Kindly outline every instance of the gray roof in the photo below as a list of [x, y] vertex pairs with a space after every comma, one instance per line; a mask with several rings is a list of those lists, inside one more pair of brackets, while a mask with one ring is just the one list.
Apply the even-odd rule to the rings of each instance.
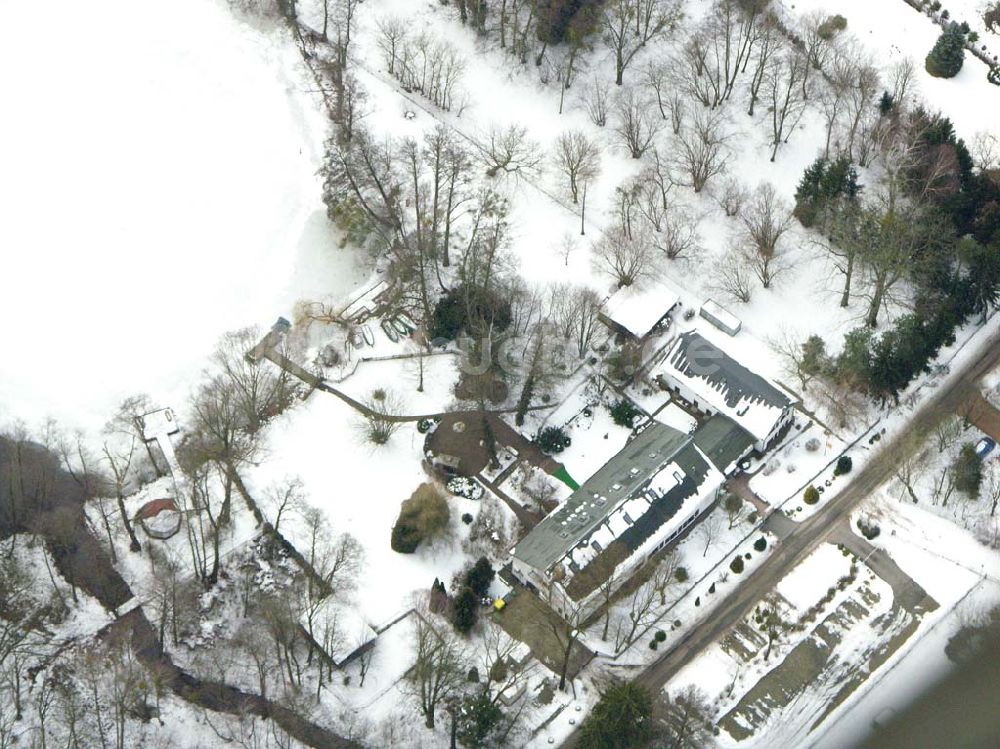
[[518, 543], [514, 551], [514, 557], [537, 569], [547, 570], [590, 534], [619, 506], [647, 483], [653, 475], [690, 442], [691, 437], [663, 424], [653, 421], [568, 498], [562, 506], [544, 519]]
[[758, 374], [748, 369], [698, 332], [691, 330], [678, 337], [677, 343], [670, 355], [671, 364], [689, 376], [702, 378], [719, 388], [725, 388], [727, 404], [735, 407], [742, 400], [757, 400], [780, 409], [792, 404], [791, 398]]
[[678, 342], [670, 354], [670, 361], [673, 366], [686, 374], [704, 379], [717, 388], [724, 388], [727, 405], [734, 407], [744, 400], [759, 401], [778, 408], [788, 407], [792, 402], [788, 395], [763, 377], [747, 368], [695, 331], [690, 331], [679, 336]]
[[715, 411], [720, 411], [735, 421], [759, 440], [768, 436], [781, 416], [793, 403], [793, 399], [783, 390], [766, 378], [752, 371], [695, 331], [689, 331], [679, 336], [668, 354], [664, 370], [668, 376], [684, 383]]
[[755, 442], [755, 438], [745, 429], [724, 414], [714, 414], [692, 434], [694, 443], [712, 462], [719, 471], [727, 473], [730, 466], [744, 454]]
[[685, 500], [697, 494], [710, 470], [709, 465], [693, 444], [693, 440], [688, 440], [681, 449], [676, 452], [672, 459], [683, 471], [683, 479], [677, 484], [651, 504], [649, 509], [624, 531], [617, 540], [625, 544], [630, 553], [636, 550], [680, 510]]

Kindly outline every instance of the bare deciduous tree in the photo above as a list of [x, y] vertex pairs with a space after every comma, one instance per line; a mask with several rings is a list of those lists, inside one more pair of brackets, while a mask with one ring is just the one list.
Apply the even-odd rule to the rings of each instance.
[[713, 512], [704, 516], [698, 523], [696, 532], [703, 545], [703, 557], [707, 556], [707, 552], [718, 538], [722, 530], [722, 521], [718, 513]]
[[511, 124], [504, 128], [493, 125], [486, 134], [478, 148], [488, 176], [494, 177], [501, 173], [514, 176], [531, 176], [537, 173], [543, 159], [542, 152], [536, 143], [528, 137], [527, 127]]
[[744, 185], [737, 177], [732, 176], [726, 178], [718, 192], [717, 201], [727, 217], [737, 217], [741, 212], [744, 204], [749, 196], [749, 192]]
[[362, 414], [363, 418], [360, 427], [365, 439], [375, 446], [386, 444], [399, 427], [401, 423], [398, 418], [403, 412], [403, 401], [392, 391], [387, 391], [381, 388], [373, 391], [363, 404], [364, 410]]
[[651, 42], [669, 32], [681, 17], [682, 12], [680, 0], [609, 0], [605, 5], [602, 19], [603, 39], [615, 57], [616, 85], [622, 85], [624, 73], [637, 53]]
[[581, 186], [595, 179], [600, 170], [601, 148], [584, 133], [578, 130], [570, 130], [561, 134], [557, 140], [554, 160], [558, 168], [566, 178], [573, 203], [577, 203]]
[[711, 178], [724, 172], [729, 158], [727, 143], [728, 138], [723, 129], [723, 114], [718, 110], [697, 110], [675, 140], [675, 163], [686, 184], [694, 189], [696, 193], [701, 191]]
[[673, 550], [658, 562], [650, 581], [653, 589], [659, 597], [659, 603], [658, 605], [662, 607], [666, 605], [667, 591], [679, 582], [677, 579], [677, 571], [680, 565], [677, 555]]
[[674, 135], [678, 134], [683, 123], [685, 108], [685, 104], [681, 91], [674, 85], [673, 74], [673, 67], [667, 60], [656, 60], [649, 62], [643, 73], [643, 81], [646, 86], [653, 94], [662, 119], [668, 121]]
[[847, 84], [845, 107], [847, 119], [846, 151], [851, 160], [865, 167], [872, 155], [871, 135], [878, 113], [875, 103], [882, 88], [878, 70], [870, 55], [857, 44], [845, 51], [846, 69], [842, 70], [843, 82]]
[[377, 44], [383, 55], [383, 59], [389, 74], [395, 76], [397, 63], [403, 46], [408, 35], [408, 25], [406, 20], [399, 16], [391, 15], [378, 18], [376, 24], [379, 34]]
[[619, 616], [615, 626], [614, 637], [615, 650], [619, 652], [632, 643], [640, 629], [652, 623], [653, 619], [653, 610], [657, 597], [657, 590], [651, 582], [647, 582], [634, 591], [628, 599], [628, 609]]
[[605, 232], [594, 247], [594, 263], [597, 270], [610, 276], [619, 287], [631, 286], [651, 275], [654, 271], [654, 248], [647, 231], [636, 231], [631, 238], [621, 227], [612, 227]]
[[[419, 92], [441, 109], [449, 112], [458, 102], [461, 95], [459, 88], [466, 62], [453, 45], [426, 32], [421, 32], [414, 36], [403, 35], [394, 41], [398, 47], [394, 60], [394, 75], [407, 89]], [[390, 44], [383, 31], [383, 49]]]
[[747, 303], [751, 300], [753, 288], [753, 273], [747, 261], [746, 256], [738, 247], [732, 247], [714, 264], [712, 274], [712, 284], [714, 288], [736, 301]]
[[449, 629], [432, 623], [426, 615], [417, 615], [414, 630], [414, 651], [415, 663], [409, 674], [409, 680], [417, 698], [427, 727], [433, 729], [435, 725], [435, 715], [438, 707], [456, 693], [464, 679], [464, 653]]
[[804, 83], [807, 64], [804, 56], [798, 48], [792, 47], [774, 57], [770, 60], [764, 83], [766, 100], [770, 111], [772, 148], [771, 161], [775, 161], [779, 146], [787, 141], [804, 114], [807, 100], [803, 92], [806, 87]]
[[757, 21], [756, 35], [750, 81], [748, 87], [750, 100], [747, 114], [752, 117], [769, 69], [772, 58], [784, 48], [782, 33], [777, 20], [771, 14], [767, 13], [760, 16]]
[[615, 130], [623, 144], [633, 159], [640, 159], [651, 146], [661, 126], [661, 121], [651, 116], [649, 103], [636, 96], [634, 91], [630, 88], [622, 90], [616, 99], [615, 105], [616, 119]]
[[769, 288], [775, 277], [785, 266], [778, 251], [780, 240], [792, 224], [791, 208], [777, 194], [772, 183], [760, 183], [741, 212], [740, 217], [746, 239], [752, 248], [749, 257], [754, 271], [765, 288]]
[[610, 86], [598, 78], [594, 78], [584, 94], [584, 103], [588, 114], [593, 124], [599, 127], [604, 127], [607, 123], [611, 99]]

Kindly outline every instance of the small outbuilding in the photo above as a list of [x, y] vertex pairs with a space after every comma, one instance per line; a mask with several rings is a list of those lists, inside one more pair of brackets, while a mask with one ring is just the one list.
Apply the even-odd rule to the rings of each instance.
[[706, 300], [700, 310], [700, 316], [709, 322], [715, 327], [731, 336], [735, 336], [740, 332], [742, 325], [741, 320], [713, 300]]
[[617, 333], [640, 340], [644, 339], [656, 330], [664, 327], [670, 314], [680, 303], [679, 294], [663, 282], [639, 287], [632, 286], [620, 288], [608, 297], [600, 314], [600, 319], [604, 324]]
[[134, 521], [138, 523], [148, 537], [158, 540], [167, 540], [179, 532], [183, 516], [172, 498], [160, 498], [146, 503], [135, 514]]

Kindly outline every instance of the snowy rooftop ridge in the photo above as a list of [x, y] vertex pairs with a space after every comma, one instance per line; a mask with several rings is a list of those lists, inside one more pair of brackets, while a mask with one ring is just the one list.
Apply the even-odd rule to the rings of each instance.
[[651, 423], [631, 440], [622, 450], [608, 461], [557, 509], [546, 517], [514, 547], [514, 556], [536, 569], [548, 570], [608, 519], [614, 511], [631, 498], [690, 441], [691, 437], [658, 422]]
[[646, 336], [680, 301], [680, 295], [662, 279], [654, 284], [641, 287], [628, 286], [620, 288], [610, 295], [605, 303], [604, 315], [614, 323], [639, 338]]
[[657, 374], [679, 383], [692, 392], [698, 400], [712, 409], [729, 417], [758, 440], [767, 439], [785, 411], [795, 402], [785, 391], [765, 377], [754, 372], [733, 358], [695, 331], [690, 331], [678, 336]]

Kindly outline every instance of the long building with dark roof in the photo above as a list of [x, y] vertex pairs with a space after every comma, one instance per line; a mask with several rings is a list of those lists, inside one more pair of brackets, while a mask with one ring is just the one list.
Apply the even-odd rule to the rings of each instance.
[[719, 445], [720, 434], [728, 433], [718, 421], [711, 420], [689, 435], [653, 420], [552, 513], [545, 518], [513, 549], [512, 571], [525, 584], [537, 590], [562, 616], [589, 616], [601, 602], [606, 582], [617, 588], [642, 564], [685, 530], [716, 500], [728, 469], [740, 458]]
[[726, 416], [746, 433], [752, 435], [755, 449], [762, 453], [772, 445], [793, 417], [794, 400], [790, 394], [775, 383], [750, 369], [695, 331], [689, 331], [678, 336], [670, 348], [663, 363], [654, 375], [661, 385], [674, 392], [698, 410], [708, 414], [720, 414]]

